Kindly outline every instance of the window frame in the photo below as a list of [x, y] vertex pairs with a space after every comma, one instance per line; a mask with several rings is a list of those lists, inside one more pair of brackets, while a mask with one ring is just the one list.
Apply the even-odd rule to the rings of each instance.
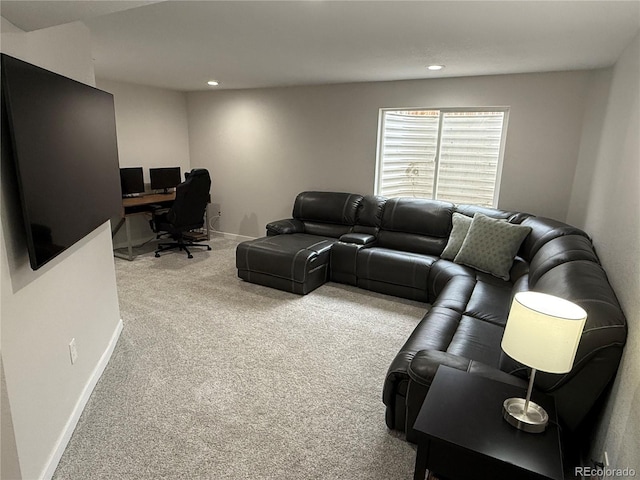
[[376, 158], [374, 180], [374, 195], [380, 195], [382, 176], [382, 169], [383, 145], [385, 125], [385, 113], [391, 111], [439, 111], [439, 122], [436, 149], [436, 153], [434, 159], [434, 177], [431, 198], [435, 200], [439, 200], [436, 196], [438, 186], [440, 154], [442, 137], [443, 113], [468, 112], [476, 113], [489, 112], [503, 112], [503, 120], [496, 172], [495, 184], [493, 194], [492, 207], [497, 208], [501, 188], [502, 174], [510, 110], [510, 106], [496, 106], [494, 107], [421, 107], [417, 108], [413, 107], [385, 107], [379, 109], [378, 120], [378, 126], [376, 146]]

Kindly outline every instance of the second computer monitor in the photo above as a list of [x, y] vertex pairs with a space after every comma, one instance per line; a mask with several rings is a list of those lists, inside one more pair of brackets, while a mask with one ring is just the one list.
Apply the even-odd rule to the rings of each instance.
[[181, 171], [180, 167], [166, 167], [162, 168], [149, 168], [150, 178], [150, 188], [153, 190], [159, 190], [161, 189], [166, 191], [170, 188], [176, 187], [177, 185], [181, 183]]
[[128, 167], [126, 168], [120, 168], [121, 189], [123, 197], [128, 196], [132, 196], [144, 192], [145, 190], [143, 178], [143, 167]]

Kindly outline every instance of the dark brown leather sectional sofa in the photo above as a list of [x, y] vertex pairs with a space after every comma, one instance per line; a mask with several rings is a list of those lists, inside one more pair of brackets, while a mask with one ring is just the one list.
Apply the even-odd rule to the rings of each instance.
[[[239, 277], [247, 281], [305, 295], [329, 280], [383, 293], [430, 303], [430, 308], [391, 363], [384, 383], [383, 394], [388, 428], [406, 431], [408, 441], [415, 441], [412, 426], [438, 366], [445, 365], [511, 383], [526, 385], [527, 369], [503, 353], [500, 344], [513, 295], [519, 291], [532, 290], [554, 295], [573, 301], [585, 309], [588, 316], [573, 368], [570, 373], [558, 375], [539, 372], [535, 379], [535, 389], [555, 396], [560, 421], [567, 430], [575, 430], [594, 406], [616, 373], [627, 334], [626, 320], [587, 234], [579, 229], [555, 220], [517, 212], [413, 198], [387, 198], [346, 193], [322, 192], [303, 192], [295, 199], [292, 218], [268, 223], [266, 237], [241, 243], [237, 248], [236, 264]], [[472, 217], [479, 214], [528, 227], [530, 231], [520, 246], [506, 280], [440, 257], [451, 235], [453, 213]]]

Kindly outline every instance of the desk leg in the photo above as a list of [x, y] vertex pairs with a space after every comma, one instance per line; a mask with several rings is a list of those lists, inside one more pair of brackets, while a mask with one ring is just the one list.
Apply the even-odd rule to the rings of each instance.
[[128, 255], [128, 260], [131, 261], [133, 260], [133, 251], [131, 239], [130, 228], [130, 221], [129, 216], [125, 217], [125, 228], [127, 241]]
[[429, 446], [429, 442], [428, 441], [424, 442], [420, 442], [418, 445], [416, 457], [416, 461], [414, 473], [414, 480], [425, 480], [427, 468], [427, 462]]
[[114, 238], [117, 233], [120, 229], [125, 221], [125, 217], [122, 217], [118, 222], [114, 229], [112, 231], [112, 238]]
[[210, 230], [208, 216], [208, 211], [205, 207], [204, 220], [204, 222], [207, 235], [207, 241], [209, 241], [211, 240], [210, 235]]

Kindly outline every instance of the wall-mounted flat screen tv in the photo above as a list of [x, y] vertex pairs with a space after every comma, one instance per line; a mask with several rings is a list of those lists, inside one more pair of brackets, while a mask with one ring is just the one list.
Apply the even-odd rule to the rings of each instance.
[[113, 96], [95, 88], [3, 54], [1, 58], [2, 96], [3, 138], [10, 138], [10, 147], [2, 151], [13, 157], [26, 233], [26, 242], [32, 269], [37, 269], [90, 233], [106, 221], [120, 214], [121, 206], [121, 194]]

